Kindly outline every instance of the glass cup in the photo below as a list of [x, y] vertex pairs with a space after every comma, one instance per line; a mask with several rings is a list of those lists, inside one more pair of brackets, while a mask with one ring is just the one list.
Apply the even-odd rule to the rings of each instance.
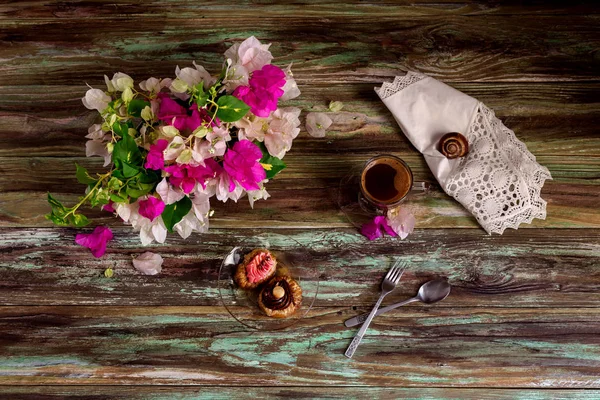
[[398, 157], [388, 154], [383, 154], [374, 157], [368, 160], [361, 171], [359, 185], [360, 185], [359, 202], [364, 211], [373, 212], [377, 214], [384, 214], [389, 210], [394, 208], [400, 205], [412, 191], [417, 191], [421, 192], [429, 190], [429, 183], [423, 182], [414, 182], [412, 171], [406, 162]]

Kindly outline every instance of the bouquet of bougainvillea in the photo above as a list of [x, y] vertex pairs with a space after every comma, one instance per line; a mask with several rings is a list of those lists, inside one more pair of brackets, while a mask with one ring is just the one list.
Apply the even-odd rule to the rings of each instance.
[[[85, 155], [104, 157], [104, 167], [111, 167], [106, 173], [93, 175], [80, 166], [76, 166], [76, 179], [88, 187], [86, 193], [74, 207], [66, 207], [48, 193], [48, 199], [53, 211], [46, 217], [58, 225], [86, 226], [89, 220], [78, 210], [85, 203], [114, 213], [140, 233], [141, 243], [164, 242], [168, 232], [175, 231], [185, 239], [193, 232], [206, 232], [211, 214], [210, 198], [214, 196], [221, 201], [237, 201], [247, 194], [251, 208], [256, 200], [269, 198], [264, 185], [286, 166], [282, 160], [300, 131], [299, 108], [279, 108], [279, 102], [294, 98], [300, 94], [289, 67], [284, 70], [271, 64], [272, 56], [267, 46], [252, 37], [234, 45], [225, 52], [225, 61], [220, 75], [214, 78], [201, 66], [194, 64], [194, 68], [177, 68], [175, 79], [148, 78], [135, 87], [133, 79], [123, 73], [116, 73], [111, 80], [105, 76], [107, 90], [90, 88], [82, 100], [85, 107], [99, 111], [103, 122], [90, 126]], [[91, 248], [96, 257], [104, 253], [105, 241], [113, 236], [108, 228], [98, 227], [93, 235], [78, 235], [77, 242]]]

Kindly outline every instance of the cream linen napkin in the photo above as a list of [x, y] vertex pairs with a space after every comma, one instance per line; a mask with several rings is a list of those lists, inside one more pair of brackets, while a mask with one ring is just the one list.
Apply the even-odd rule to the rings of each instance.
[[[409, 72], [404, 76], [397, 76], [392, 83], [385, 83], [375, 91], [391, 112], [406, 136], [423, 155], [432, 172], [445, 192], [454, 198], [473, 214], [481, 226], [489, 233], [502, 233], [507, 228], [517, 229], [521, 223], [529, 223], [535, 218], [546, 219], [546, 201], [540, 198], [540, 192], [545, 180], [552, 179], [548, 169], [540, 165], [522, 142], [495, 116], [493, 111], [477, 100], [435, 79], [419, 73]], [[469, 151], [465, 157], [448, 159], [438, 151], [438, 142], [443, 135], [450, 132], [460, 132], [468, 139]]]

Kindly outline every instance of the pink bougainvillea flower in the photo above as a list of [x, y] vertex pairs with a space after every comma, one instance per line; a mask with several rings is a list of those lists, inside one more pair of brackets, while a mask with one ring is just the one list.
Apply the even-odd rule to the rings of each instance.
[[403, 207], [399, 209], [389, 210], [386, 221], [390, 226], [398, 235], [401, 239], [405, 239], [408, 235], [413, 232], [416, 220], [413, 214], [412, 214], [407, 208]]
[[231, 192], [235, 190], [235, 184], [233, 180], [237, 181], [245, 190], [256, 190], [260, 189], [258, 183], [262, 182], [266, 177], [266, 172], [259, 162], [262, 157], [262, 153], [259, 147], [253, 143], [247, 140], [242, 140], [237, 143], [225, 153], [223, 166], [225, 170], [231, 178], [229, 190]]
[[165, 207], [165, 203], [160, 199], [153, 196], [149, 196], [147, 200], [139, 200], [139, 214], [153, 221], [159, 216], [161, 215]]
[[150, 150], [146, 158], [145, 167], [147, 169], [160, 170], [164, 168], [164, 151], [167, 147], [169, 143], [164, 139], [159, 139], [155, 144], [151, 145]]
[[388, 223], [385, 216], [376, 216], [371, 222], [364, 224], [361, 228], [361, 233], [370, 240], [374, 240], [382, 236], [383, 232], [384, 232], [393, 237], [397, 236], [396, 232], [394, 231]]
[[76, 243], [82, 246], [89, 248], [94, 256], [98, 258], [105, 254], [107, 242], [113, 239], [113, 235], [111, 230], [107, 227], [103, 226], [97, 226], [92, 233], [88, 234], [77, 234], [75, 240]]
[[210, 121], [210, 118], [207, 119], [207, 114], [204, 109], [202, 115], [195, 104], [188, 109], [169, 97], [167, 94], [162, 93], [157, 96], [161, 99], [157, 116], [161, 120], [165, 122], [166, 124], [171, 125], [181, 131], [186, 130], [193, 131], [205, 120]]
[[114, 202], [112, 200], [107, 204], [103, 205], [101, 208], [101, 210], [113, 213], [115, 212], [114, 206]]
[[240, 86], [235, 89], [233, 95], [246, 103], [251, 108], [251, 112], [257, 116], [262, 117], [268, 117], [271, 112], [277, 109], [277, 103], [279, 99], [284, 93], [283, 87], [286, 83], [285, 74], [280, 68], [269, 64], [262, 67], [260, 70], [254, 71], [249, 81], [249, 86]]
[[203, 166], [193, 166], [186, 164], [177, 164], [165, 168], [165, 171], [170, 174], [169, 182], [175, 187], [179, 187], [187, 194], [193, 191], [197, 183], [200, 183], [203, 188], [206, 186], [206, 180], [210, 178], [214, 177], [214, 172], [209, 165]]

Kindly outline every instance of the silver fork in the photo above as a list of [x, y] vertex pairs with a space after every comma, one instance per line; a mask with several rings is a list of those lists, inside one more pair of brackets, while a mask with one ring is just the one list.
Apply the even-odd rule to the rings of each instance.
[[383, 279], [381, 287], [381, 294], [377, 302], [364, 323], [353, 339], [345, 353], [345, 357], [351, 358], [358, 347], [370, 324], [380, 306], [382, 301], [387, 294], [394, 290], [400, 279], [404, 271], [406, 264], [398, 260]]

